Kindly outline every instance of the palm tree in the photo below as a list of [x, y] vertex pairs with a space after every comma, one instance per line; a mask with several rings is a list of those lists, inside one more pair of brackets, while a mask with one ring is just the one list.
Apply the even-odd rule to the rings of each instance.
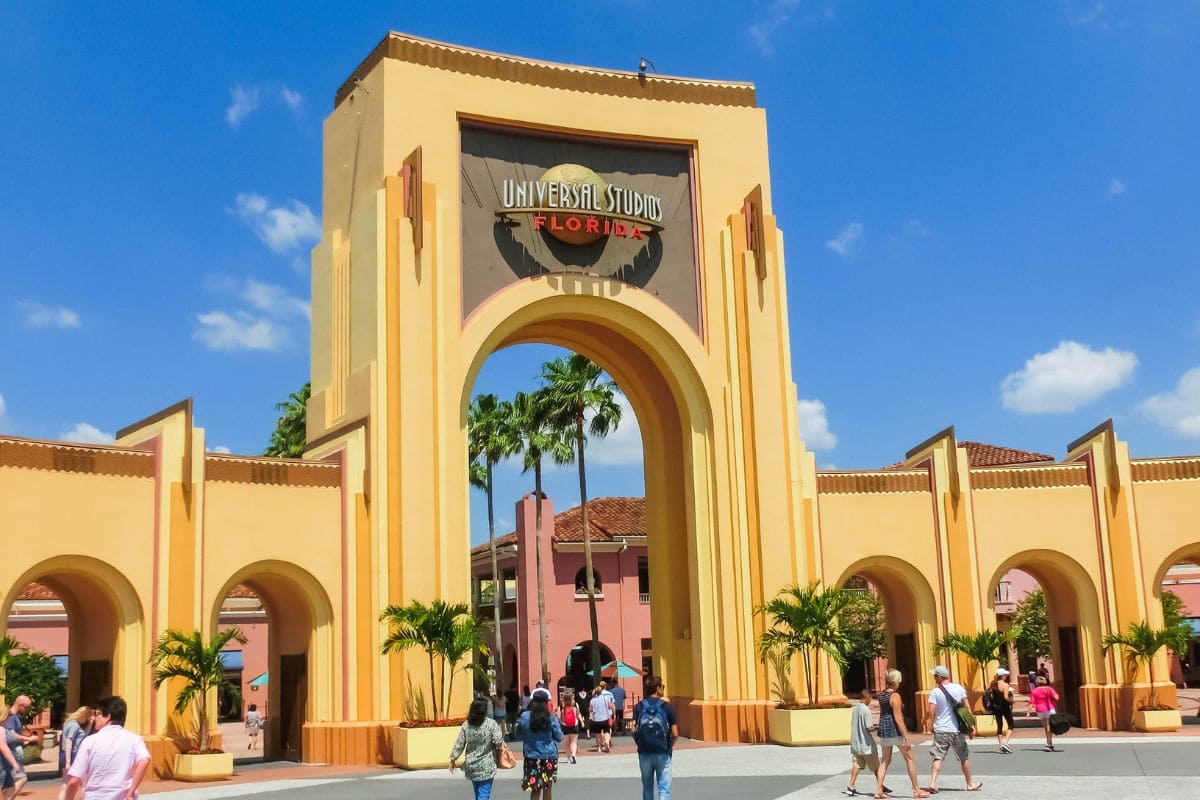
[[306, 419], [307, 403], [311, 395], [311, 382], [303, 385], [299, 391], [291, 393], [286, 400], [275, 405], [282, 414], [278, 419], [269, 444], [263, 454], [269, 456], [298, 458], [302, 456], [307, 443]]
[[541, 678], [549, 684], [549, 672], [547, 634], [545, 623], [545, 594], [541, 540], [543, 527], [542, 463], [544, 457], [549, 456], [554, 463], [561, 465], [569, 464], [575, 459], [568, 429], [554, 426], [545, 413], [547, 389], [543, 388], [530, 393], [518, 392], [513, 401], [516, 434], [520, 439], [525, 472], [533, 470], [535, 483], [535, 538], [537, 597]]
[[1172, 649], [1180, 646], [1180, 638], [1185, 630], [1177, 626], [1154, 629], [1145, 621], [1131, 623], [1124, 633], [1106, 634], [1102, 640], [1102, 650], [1106, 655], [1114, 646], [1123, 648], [1130, 666], [1136, 671], [1137, 666], [1142, 663], [1146, 664], [1150, 681], [1149, 710], [1158, 710], [1153, 661], [1156, 655], [1164, 648]]
[[[426, 652], [429, 664], [430, 694], [434, 720], [442, 719], [447, 705], [452, 696], [453, 679], [457, 672], [479, 668], [472, 663], [462, 666], [463, 659], [477, 652], [487, 654], [488, 650], [485, 640], [487, 626], [471, 615], [469, 606], [464, 603], [450, 604], [438, 598], [428, 605], [414, 599], [407, 606], [390, 605], [381, 613], [380, 620], [389, 624], [390, 634], [380, 647], [384, 655], [416, 647]], [[440, 669], [435, 673], [435, 660], [440, 661]], [[436, 681], [434, 674], [440, 674], [440, 683]], [[449, 681], [446, 675], [447, 666], [450, 670]]]
[[597, 677], [601, 668], [598, 628], [586, 482], [585, 449], [588, 434], [599, 440], [620, 426], [621, 408], [615, 401], [616, 385], [603, 374], [599, 366], [583, 355], [573, 354], [543, 364], [541, 378], [545, 381], [544, 410], [549, 424], [556, 429], [574, 430], [574, 435], [580, 488], [581, 520], [584, 534], [586, 582], [591, 632], [590, 662]]
[[182, 682], [179, 687], [174, 708], [175, 713], [181, 714], [194, 704], [197, 718], [198, 748], [203, 753], [209, 749], [208, 696], [214, 690], [226, 689], [233, 697], [240, 699], [240, 686], [227, 678], [221, 652], [233, 640], [244, 645], [247, 640], [239, 628], [234, 627], [218, 633], [206, 641], [198, 629], [187, 634], [178, 629], [169, 629], [161, 634], [151, 655], [150, 663], [154, 669], [153, 687], [157, 688], [167, 680], [178, 679]]
[[[21, 641], [7, 635], [0, 638], [0, 690], [2, 690], [6, 684], [7, 678], [7, 667], [14, 651], [19, 653], [23, 652], [27, 652], [27, 648]], [[4, 699], [0, 697], [0, 703]]]
[[519, 443], [514, 433], [512, 404], [507, 401], [500, 401], [494, 393], [475, 396], [468, 410], [469, 481], [486, 492], [493, 593], [493, 619], [496, 687], [502, 691], [505, 685], [503, 679], [501, 620], [501, 604], [504, 599], [495, 540], [495, 525], [493, 479], [493, 468], [495, 464], [515, 453]]
[[936, 642], [934, 646], [935, 653], [958, 653], [966, 656], [976, 664], [981, 682], [981, 690], [986, 692], [988, 681], [988, 667], [991, 663], [1002, 661], [1002, 653], [1008, 644], [1020, 635], [1020, 627], [1011, 627], [1004, 631], [997, 631], [985, 628], [974, 634], [948, 633]]
[[849, 633], [841, 626], [839, 616], [853, 601], [853, 592], [835, 587], [823, 588], [819, 582], [803, 586], [794, 585], [785, 588], [773, 599], [754, 610], [767, 617], [771, 626], [759, 638], [757, 645], [759, 657], [765, 661], [780, 658], [788, 659], [797, 654], [801, 656], [804, 669], [806, 693], [809, 703], [815, 703], [820, 679], [820, 655], [825, 654], [844, 670], [846, 665], [845, 654], [850, 644]]

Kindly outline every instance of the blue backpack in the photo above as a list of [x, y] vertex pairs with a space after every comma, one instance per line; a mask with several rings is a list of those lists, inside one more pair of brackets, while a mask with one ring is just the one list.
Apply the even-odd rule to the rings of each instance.
[[640, 711], [635, 720], [636, 728], [633, 736], [640, 752], [665, 753], [670, 752], [670, 724], [667, 717], [665, 705], [662, 700], [655, 698], [646, 698], [640, 704]]

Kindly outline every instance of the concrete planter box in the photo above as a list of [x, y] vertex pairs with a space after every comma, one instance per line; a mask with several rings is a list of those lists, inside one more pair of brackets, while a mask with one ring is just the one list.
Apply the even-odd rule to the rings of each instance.
[[1134, 713], [1133, 726], [1136, 730], [1146, 732], [1166, 732], [1178, 730], [1182, 725], [1180, 712], [1176, 709], [1168, 710], [1141, 710]]
[[976, 714], [975, 720], [976, 722], [975, 737], [993, 737], [997, 735], [997, 726], [995, 717], [986, 713]]
[[393, 733], [393, 763], [406, 769], [446, 768], [449, 763], [449, 754], [454, 745], [460, 730], [460, 724], [452, 727], [418, 728], [410, 728], [396, 727]]
[[853, 708], [840, 708], [812, 709], [771, 709], [768, 714], [768, 734], [772, 742], [789, 746], [807, 746], [849, 744]]
[[201, 782], [223, 780], [230, 778], [233, 773], [233, 753], [197, 754], [189, 754], [177, 753], [174, 758], [173, 777], [177, 780], [188, 782]]

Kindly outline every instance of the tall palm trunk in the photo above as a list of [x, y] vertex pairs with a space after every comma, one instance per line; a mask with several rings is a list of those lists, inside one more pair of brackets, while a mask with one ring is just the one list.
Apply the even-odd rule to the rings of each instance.
[[579, 467], [579, 478], [582, 524], [584, 536], [586, 580], [591, 636], [590, 658], [596, 683], [600, 680], [601, 665], [598, 635], [598, 622], [594, 588], [594, 577], [590, 529], [588, 517], [588, 500], [586, 484], [584, 415], [581, 407], [576, 416], [577, 459]]
[[440, 719], [437, 687], [435, 683], [434, 657], [431, 650], [428, 654], [430, 681], [430, 699], [434, 720]]
[[542, 481], [541, 464], [540, 459], [535, 463], [534, 471], [535, 479], [535, 535], [537, 598], [540, 657], [541, 676], [548, 686], [550, 681], [548, 659], [547, 633], [545, 619], [545, 604], [542, 541], [543, 521], [542, 494]]
[[501, 693], [507, 688], [503, 681], [504, 675], [501, 627], [501, 605], [505, 593], [500, 578], [495, 533], [492, 463], [488, 461], [486, 465], [486, 487], [491, 567], [492, 567], [493, 596], [494, 647], [495, 671], [497, 688]]

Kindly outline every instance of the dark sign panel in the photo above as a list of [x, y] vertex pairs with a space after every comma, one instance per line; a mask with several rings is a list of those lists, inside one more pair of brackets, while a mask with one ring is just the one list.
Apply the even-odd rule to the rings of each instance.
[[520, 279], [551, 273], [578, 273], [616, 279], [646, 290], [677, 311], [694, 329], [699, 330], [698, 287], [690, 152], [684, 148], [664, 148], [572, 138], [557, 138], [491, 127], [464, 125], [461, 130], [463, 314], [464, 318], [493, 293]]

